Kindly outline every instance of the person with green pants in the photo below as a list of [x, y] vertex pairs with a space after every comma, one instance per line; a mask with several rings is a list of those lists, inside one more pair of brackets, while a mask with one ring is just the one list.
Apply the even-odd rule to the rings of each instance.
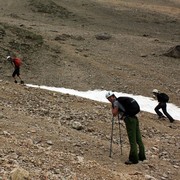
[[[142, 161], [146, 160], [145, 152], [145, 148], [143, 143], [142, 141], [141, 134], [139, 126], [139, 121], [136, 115], [140, 110], [138, 103], [132, 98], [128, 97], [122, 97], [116, 98], [116, 97], [113, 92], [107, 92], [106, 97], [112, 104], [112, 112], [113, 116], [121, 116], [121, 119], [124, 119], [125, 124], [130, 145], [130, 149], [129, 156], [128, 160], [124, 163], [128, 165], [135, 164], [136, 164], [140, 161]], [[138, 152], [138, 147], [139, 147], [139, 151]]]
[[[142, 161], [146, 159], [145, 154], [145, 150], [144, 145], [142, 141], [141, 134], [139, 126], [139, 121], [137, 117], [135, 115], [134, 117], [126, 116], [124, 120], [126, 127], [129, 141], [130, 145], [130, 147], [129, 160], [125, 163], [127, 164], [131, 164], [131, 163], [135, 164], [138, 163], [139, 160]], [[139, 147], [139, 154], [138, 152], [137, 147], [137, 143]]]

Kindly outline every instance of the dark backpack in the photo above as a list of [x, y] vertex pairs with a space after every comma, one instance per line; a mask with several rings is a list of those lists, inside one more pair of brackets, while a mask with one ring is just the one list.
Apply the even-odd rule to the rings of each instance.
[[120, 104], [124, 107], [125, 111], [125, 115], [133, 116], [140, 112], [140, 107], [136, 100], [132, 99], [134, 98], [126, 97], [118, 97], [117, 99]]
[[169, 96], [168, 95], [164, 93], [160, 93], [161, 100], [164, 102], [168, 102], [169, 100]]

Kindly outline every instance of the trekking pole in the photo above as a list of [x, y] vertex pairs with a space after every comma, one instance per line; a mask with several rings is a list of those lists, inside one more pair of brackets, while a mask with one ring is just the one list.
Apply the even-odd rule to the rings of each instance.
[[111, 157], [112, 151], [112, 145], [113, 139], [113, 135], [114, 121], [114, 117], [112, 117], [112, 124], [111, 135], [110, 146], [110, 150], [109, 157]]
[[118, 117], [119, 127], [119, 131], [120, 143], [121, 155], [123, 154], [122, 151], [122, 140], [121, 129], [121, 125], [119, 115]]

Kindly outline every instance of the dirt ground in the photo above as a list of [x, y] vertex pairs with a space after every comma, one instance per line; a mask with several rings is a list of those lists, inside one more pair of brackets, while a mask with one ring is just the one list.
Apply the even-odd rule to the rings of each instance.
[[0, 179], [9, 179], [18, 166], [24, 170], [29, 179], [54, 179], [71, 179], [75, 180], [88, 179], [126, 180], [131, 179], [158, 179], [178, 180], [180, 175], [178, 170], [180, 166], [179, 120], [172, 124], [167, 120], [158, 120], [156, 116], [142, 111], [139, 115], [141, 130], [146, 149], [147, 158], [145, 162], [130, 166], [124, 164], [128, 157], [129, 145], [124, 124], [122, 124], [123, 154], [120, 153], [118, 123], [116, 125], [113, 142], [113, 156], [109, 159], [109, 150], [111, 126], [111, 119], [110, 104], [99, 103], [76, 97], [14, 84], [11, 76], [13, 69], [6, 59], [7, 55], [14, 53], [24, 61], [21, 70], [21, 75], [25, 83], [69, 88], [79, 90], [87, 90], [102, 89], [151, 96], [152, 89], [156, 88], [169, 94], [171, 102], [180, 107], [180, 58], [168, 57], [164, 55], [170, 48], [180, 44], [180, 2], [176, 0], [142, 0], [128, 0], [124, 1], [118, 0], [40, 0], [0, 0], [0, 77], [1, 81], [0, 98]]

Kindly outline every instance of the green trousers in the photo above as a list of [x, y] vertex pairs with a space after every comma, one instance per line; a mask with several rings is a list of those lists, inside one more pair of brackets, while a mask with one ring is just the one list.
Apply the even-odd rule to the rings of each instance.
[[[130, 147], [129, 160], [135, 164], [138, 163], [139, 160], [142, 161], [146, 159], [145, 152], [145, 150], [144, 145], [142, 141], [141, 134], [139, 126], [139, 121], [137, 117], [136, 116], [132, 117], [127, 116], [124, 120], [125, 122], [128, 138], [129, 139]], [[138, 153], [137, 144], [139, 147], [139, 151]]]

